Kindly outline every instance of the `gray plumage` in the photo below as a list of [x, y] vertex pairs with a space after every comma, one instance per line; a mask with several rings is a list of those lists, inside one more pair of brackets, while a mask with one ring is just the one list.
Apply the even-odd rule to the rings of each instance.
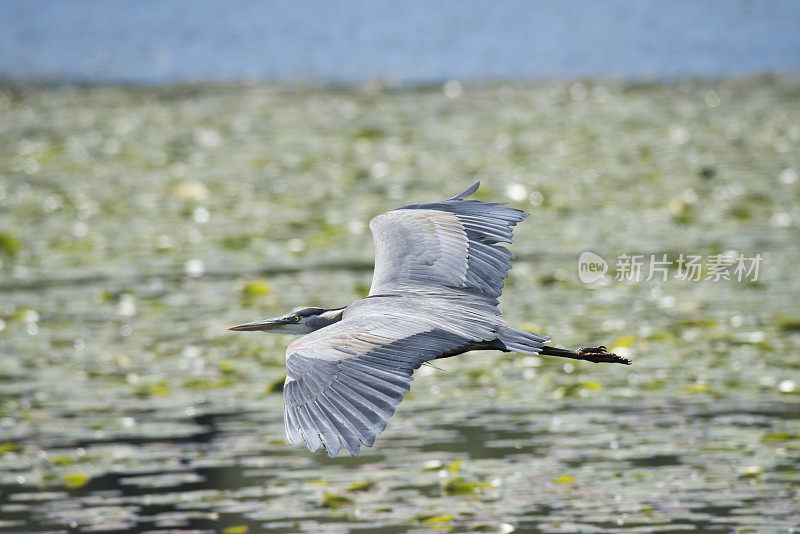
[[[425, 362], [473, 350], [486, 349], [538, 354], [549, 337], [515, 329], [505, 324], [497, 304], [514, 255], [501, 243], [512, 243], [512, 228], [527, 216], [524, 212], [500, 204], [465, 200], [479, 188], [479, 182], [450, 199], [436, 203], [409, 205], [377, 216], [369, 223], [375, 240], [375, 265], [372, 285], [368, 296], [340, 309], [307, 308], [279, 318], [240, 325], [234, 330], [261, 330], [307, 334], [289, 345], [286, 354], [287, 376], [283, 392], [285, 428], [289, 441], [296, 446], [304, 442], [312, 452], [323, 446], [330, 457], [337, 456], [342, 443], [349, 454], [356, 457], [362, 444], [371, 447], [409, 388], [413, 372]], [[580, 353], [547, 347], [558, 356], [577, 357]]]

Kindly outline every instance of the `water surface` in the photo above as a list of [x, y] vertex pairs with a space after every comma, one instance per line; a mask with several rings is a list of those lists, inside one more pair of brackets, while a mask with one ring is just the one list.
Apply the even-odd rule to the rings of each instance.
[[[300, 89], [268, 84], [153, 88], [4, 88], [0, 93], [0, 525], [2, 531], [100, 531], [349, 532], [645, 532], [792, 532], [800, 516], [800, 322], [797, 242], [800, 198], [800, 87], [795, 79], [759, 78], [669, 85], [586, 83], [505, 84], [392, 91]], [[280, 314], [300, 305], [341, 306], [367, 292], [373, 255], [367, 221], [388, 208], [449, 197], [479, 178], [484, 183], [477, 198], [506, 201], [532, 214], [517, 232], [516, 263], [501, 303], [509, 321], [569, 347], [604, 344], [635, 359], [635, 366], [623, 367], [481, 352], [458, 357], [421, 370], [385, 433], [358, 458], [328, 458], [285, 443], [279, 385], [284, 377], [283, 353], [290, 338], [225, 331], [228, 325]], [[589, 249], [610, 260], [621, 254], [713, 254], [731, 250], [764, 256], [759, 281], [608, 281], [587, 287], [577, 279], [577, 255]]]

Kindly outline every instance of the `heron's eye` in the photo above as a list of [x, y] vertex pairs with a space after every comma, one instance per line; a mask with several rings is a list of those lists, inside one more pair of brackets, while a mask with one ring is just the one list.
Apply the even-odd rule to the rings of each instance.
[[296, 323], [300, 321], [300, 317], [296, 315], [292, 317], [292, 320]]

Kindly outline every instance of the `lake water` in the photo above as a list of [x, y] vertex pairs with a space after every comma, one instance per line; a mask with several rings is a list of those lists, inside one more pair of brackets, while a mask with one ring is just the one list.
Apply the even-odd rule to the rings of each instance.
[[[459, 97], [435, 87], [384, 90], [292, 87], [272, 83], [165, 87], [0, 87], [0, 532], [258, 532], [315, 533], [488, 532], [498, 533], [797, 532], [800, 527], [800, 252], [796, 246], [800, 219], [800, 82], [767, 77], [664, 85], [605, 82], [465, 84]], [[421, 369], [385, 432], [357, 458], [330, 458], [285, 443], [281, 393], [285, 350], [292, 337], [226, 331], [229, 325], [282, 314], [301, 305], [341, 306], [366, 294], [374, 255], [367, 221], [388, 208], [449, 197], [480, 179], [479, 199], [504, 201], [531, 214], [515, 233], [515, 261], [500, 304], [509, 323], [552, 336], [555, 344], [568, 347], [604, 345], [635, 360], [629, 367], [487, 352], [468, 353]], [[758, 280], [615, 280], [586, 285], [577, 276], [577, 256], [588, 249], [612, 260], [622, 254], [712, 255], [731, 250], [764, 257]]]
[[182, 80], [279, 79], [347, 83], [379, 78], [393, 82], [424, 82], [451, 79], [529, 79], [594, 76], [641, 77], [721, 76], [776, 71], [800, 72], [800, 1], [772, 0], [646, 2], [575, 0], [566, 2], [530, 1], [416, 1], [397, 3], [338, 2], [178, 1], [108, 1], [104, 2], [8, 0], [0, 3], [0, 76], [25, 80], [158, 83]]

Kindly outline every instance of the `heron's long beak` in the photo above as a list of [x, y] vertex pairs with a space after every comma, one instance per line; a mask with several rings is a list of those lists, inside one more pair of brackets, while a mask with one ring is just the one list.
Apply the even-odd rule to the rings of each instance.
[[239, 331], [267, 331], [279, 329], [283, 325], [287, 324], [287, 321], [280, 319], [268, 319], [266, 320], [252, 322], [230, 327], [228, 330]]

